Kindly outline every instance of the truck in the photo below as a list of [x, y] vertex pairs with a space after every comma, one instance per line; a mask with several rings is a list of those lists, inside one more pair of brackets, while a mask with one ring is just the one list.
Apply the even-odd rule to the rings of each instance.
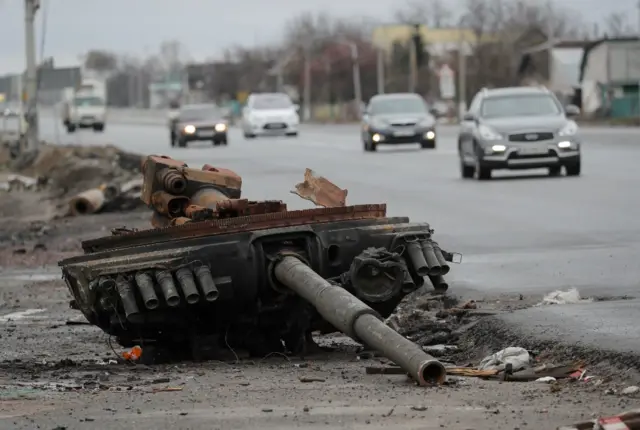
[[62, 112], [62, 121], [68, 132], [73, 133], [79, 128], [92, 128], [95, 132], [100, 132], [104, 131], [107, 117], [107, 109], [106, 84], [103, 80], [84, 78], [76, 88], [69, 88], [65, 89], [61, 112]]

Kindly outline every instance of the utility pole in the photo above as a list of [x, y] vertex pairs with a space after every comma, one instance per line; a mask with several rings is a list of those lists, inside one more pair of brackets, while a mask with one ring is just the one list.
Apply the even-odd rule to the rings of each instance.
[[417, 56], [416, 47], [412, 40], [410, 43], [409, 50], [409, 92], [415, 92], [417, 85]]
[[384, 94], [385, 90], [385, 64], [384, 51], [379, 48], [377, 54], [377, 90], [378, 94]]
[[303, 115], [304, 121], [309, 121], [311, 117], [311, 57], [311, 44], [307, 42], [304, 47], [304, 85], [303, 94], [304, 102]]
[[459, 120], [461, 121], [467, 110], [466, 98], [467, 76], [467, 71], [465, 41], [463, 37], [464, 25], [465, 21], [463, 17], [459, 22], [458, 37], [458, 99], [459, 103], [458, 110]]
[[36, 13], [40, 6], [40, 0], [24, 0], [25, 8], [25, 44], [26, 66], [26, 98], [27, 110], [26, 119], [28, 126], [26, 135], [27, 137], [27, 146], [28, 150], [34, 150], [38, 148], [39, 144], [38, 114], [37, 109], [38, 70], [37, 71], [36, 56], [35, 19]]
[[362, 113], [362, 91], [360, 77], [360, 71], [359, 58], [357, 46], [355, 43], [349, 42], [349, 45], [351, 49], [351, 53], [353, 65], [353, 73], [354, 97], [357, 104], [357, 109], [359, 119]]

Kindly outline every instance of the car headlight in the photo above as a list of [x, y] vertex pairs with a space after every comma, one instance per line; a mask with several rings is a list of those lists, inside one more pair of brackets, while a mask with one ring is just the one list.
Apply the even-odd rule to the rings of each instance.
[[227, 130], [227, 125], [223, 123], [220, 123], [215, 125], [215, 131], [219, 132], [223, 132]]
[[184, 132], [188, 134], [192, 134], [195, 133], [196, 129], [195, 126], [191, 125], [188, 125], [184, 127]]
[[488, 140], [502, 140], [503, 136], [495, 131], [491, 128], [486, 125], [481, 124], [478, 129], [480, 135], [483, 139]]
[[567, 123], [558, 133], [559, 136], [573, 136], [577, 134], [578, 130], [578, 126], [575, 121], [568, 121]]

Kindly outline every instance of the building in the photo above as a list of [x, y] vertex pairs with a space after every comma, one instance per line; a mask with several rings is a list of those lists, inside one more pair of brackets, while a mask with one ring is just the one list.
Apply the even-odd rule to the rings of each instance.
[[[52, 105], [62, 100], [64, 89], [70, 87], [75, 87], [80, 83], [82, 75], [81, 68], [77, 67], [55, 68], [51, 62], [45, 66], [40, 68], [38, 98], [40, 104]], [[20, 100], [21, 87], [25, 81], [24, 75], [7, 75], [0, 78], [0, 93], [4, 94], [7, 101], [16, 101]]]
[[[462, 48], [466, 55], [470, 55], [472, 51], [472, 47], [479, 42], [478, 38], [474, 31], [470, 29], [460, 28], [432, 28], [422, 25], [420, 28], [420, 33], [426, 45], [426, 49], [432, 56], [441, 57], [457, 51]], [[411, 40], [414, 30], [412, 25], [393, 24], [376, 27], [373, 31], [372, 38], [373, 44], [377, 47], [388, 53], [392, 51], [395, 43], [407, 43]], [[488, 34], [480, 37], [480, 42], [496, 41], [497, 37]]]
[[636, 37], [630, 38], [606, 38], [594, 42], [585, 48], [580, 67], [580, 79], [582, 91], [582, 105], [584, 114], [617, 118], [636, 117], [640, 116], [640, 39]]
[[581, 105], [580, 67], [585, 47], [589, 45], [589, 41], [560, 40], [553, 42], [546, 41], [520, 50], [521, 54], [517, 69], [518, 79], [522, 85], [544, 85], [554, 92], [564, 103]]

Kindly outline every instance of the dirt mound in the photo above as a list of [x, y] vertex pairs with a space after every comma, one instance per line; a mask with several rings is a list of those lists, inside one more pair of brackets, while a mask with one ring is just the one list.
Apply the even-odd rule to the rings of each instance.
[[42, 146], [37, 152], [20, 155], [9, 164], [9, 169], [24, 176], [45, 178], [54, 194], [61, 197], [98, 187], [103, 184], [114, 182], [122, 183], [140, 177], [141, 164], [143, 159], [141, 155], [125, 152], [114, 146], [81, 146], [77, 145], [57, 146], [47, 144]]

